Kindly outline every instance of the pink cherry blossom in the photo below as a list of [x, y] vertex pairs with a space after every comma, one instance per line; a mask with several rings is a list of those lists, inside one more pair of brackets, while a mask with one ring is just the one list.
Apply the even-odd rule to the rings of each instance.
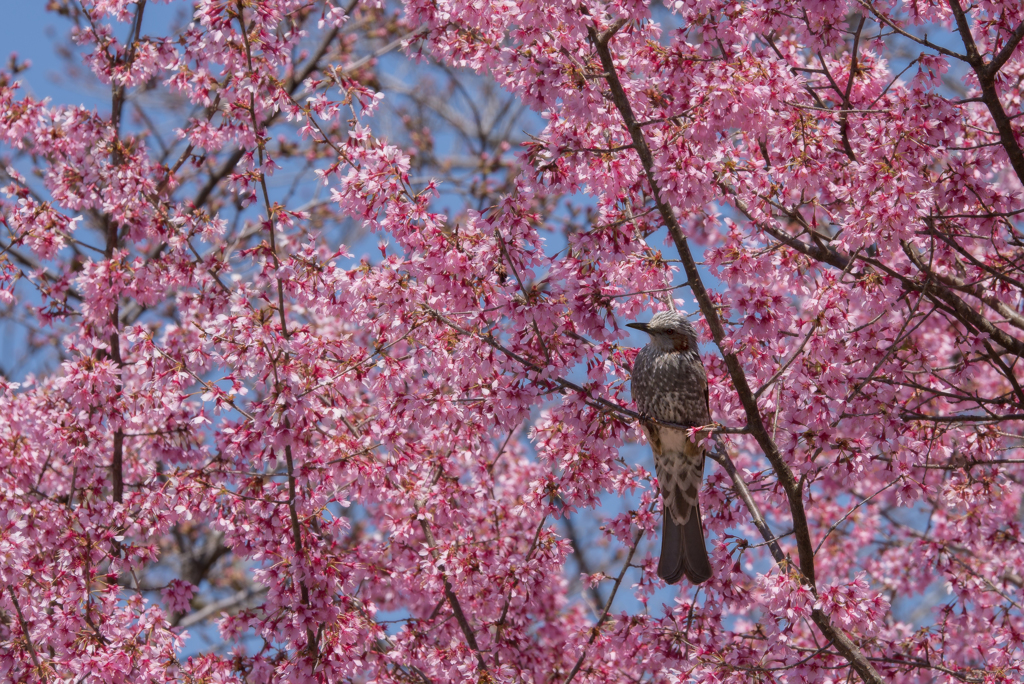
[[[50, 100], [33, 94], [43, 75], [13, 57], [0, 75], [0, 299], [5, 353], [0, 372], [0, 680], [23, 682], [775, 682], [1015, 682], [1024, 677], [1024, 554], [1020, 515], [1024, 485], [1024, 121], [1024, 10], [1018, 2], [698, 0], [599, 3], [409, 0], [399, 4], [284, 0], [169, 2], [81, 0], [53, 4], [67, 77], [82, 85]], [[700, 496], [714, 577], [700, 586], [663, 584], [656, 574], [661, 498], [628, 385], [638, 345], [623, 326], [671, 306], [692, 315], [709, 379], [710, 429], [690, 431], [710, 455]]]

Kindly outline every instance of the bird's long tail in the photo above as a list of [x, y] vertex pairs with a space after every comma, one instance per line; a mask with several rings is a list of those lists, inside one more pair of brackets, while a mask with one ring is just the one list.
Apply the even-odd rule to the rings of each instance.
[[658, 575], [669, 584], [678, 583], [684, 574], [695, 585], [706, 581], [713, 575], [706, 549], [703, 527], [699, 506], [695, 506], [684, 525], [680, 525], [673, 521], [670, 515], [663, 516], [662, 542], [661, 554], [658, 569]]

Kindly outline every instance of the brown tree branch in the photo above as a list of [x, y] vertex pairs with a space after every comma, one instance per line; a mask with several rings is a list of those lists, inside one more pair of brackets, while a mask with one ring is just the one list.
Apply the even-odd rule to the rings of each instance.
[[[857, 259], [870, 266], [901, 282], [904, 288], [929, 297], [966, 325], [987, 334], [1005, 350], [1024, 359], [1024, 342], [1008, 334], [979, 312], [965, 302], [947, 287], [934, 281], [919, 281], [895, 270], [874, 259], [859, 255]], [[851, 259], [819, 241], [805, 242], [766, 222], [757, 220], [735, 190], [723, 182], [719, 182], [719, 187], [730, 196], [737, 209], [762, 231], [789, 247], [815, 260], [842, 270], [848, 268]], [[787, 214], [788, 218], [798, 221], [799, 214]]]
[[1024, 20], [1017, 27], [999, 53], [995, 55], [992, 60], [988, 65], [988, 70], [994, 75], [1009, 59], [1024, 37]]
[[[301, 528], [296, 507], [297, 493], [292, 450], [290, 445], [285, 445], [285, 451], [288, 486], [288, 507], [294, 550], [297, 559], [304, 559], [304, 553], [302, 541]], [[307, 642], [306, 649], [313, 658], [319, 658], [319, 640], [311, 628], [307, 627]], [[309, 590], [303, 577], [299, 582], [301, 605], [308, 606], [310, 602]], [[290, 427], [286, 420], [286, 427]]]
[[956, 21], [957, 29], [967, 51], [967, 60], [977, 76], [982, 93], [981, 99], [988, 109], [996, 125], [1003, 148], [1019, 180], [1024, 184], [1024, 151], [1018, 143], [1010, 118], [1006, 113], [1000, 100], [996, 86], [996, 77], [999, 69], [1009, 58], [1024, 35], [1024, 21], [1019, 25], [1004, 48], [991, 62], [986, 64], [976, 45], [966, 16], [958, 0], [947, 0]]
[[734, 489], [746, 506], [753, 523], [771, 552], [773, 558], [778, 565], [784, 569], [792, 565], [792, 561], [786, 556], [778, 542], [779, 538], [772, 531], [765, 520], [746, 483], [739, 473], [721, 441], [716, 440], [717, 449], [707, 454], [725, 470], [732, 480]]
[[32, 641], [28, 624], [24, 616], [12, 585], [8, 585], [8, 592], [14, 605], [23, 634], [25, 638], [27, 647], [36, 670], [39, 675], [43, 675], [37, 654]]
[[591, 629], [591, 635], [586, 646], [572, 669], [563, 684], [570, 684], [581, 668], [585, 659], [590, 646], [595, 642], [601, 627], [607, 619], [609, 613], [615, 597], [626, 572], [631, 565], [631, 561], [644, 534], [642, 529], [637, 533], [622, 569], [616, 579], [611, 593], [600, 618]]
[[[713, 340], [722, 352], [723, 359], [746, 414], [747, 426], [770, 462], [787, 496], [793, 521], [802, 578], [813, 591], [815, 587], [814, 557], [809, 528], [802, 500], [802, 483], [798, 482], [767, 430], [741, 364], [735, 353], [722, 349], [726, 334], [716, 308], [702, 280], [684, 234], [670, 206], [663, 200], [654, 175], [654, 159], [617, 73], [609, 46], [618, 26], [601, 34], [591, 25], [588, 30], [603, 67], [613, 103], [622, 117], [644, 169], [654, 202], [675, 244], [692, 290], [711, 332]], [[882, 678], [857, 646], [820, 611], [814, 611], [812, 618], [822, 632], [840, 651], [865, 681], [882, 684]]]
[[[505, 597], [501, 614], [498, 620], [495, 624], [496, 628], [494, 639], [495, 645], [499, 644], [502, 640], [507, 617], [511, 602], [512, 595], [520, 582], [519, 577], [515, 575], [514, 571], [510, 569], [510, 571], [513, 575], [513, 580]], [[537, 526], [533, 540], [529, 549], [524, 559], [524, 565], [529, 563], [538, 547], [541, 533], [544, 525], [547, 520], [547, 515], [545, 514]], [[495, 649], [494, 656], [495, 666], [500, 668], [499, 654], [497, 649]]]
[[[437, 566], [442, 578], [444, 595], [470, 647], [476, 655], [479, 671], [486, 673], [487, 667], [472, 628], [463, 610], [460, 602], [449, 579], [444, 564], [438, 564]], [[439, 557], [436, 541], [428, 524], [425, 519], [421, 518], [420, 523], [432, 556], [436, 561]], [[417, 502], [417, 508], [422, 507], [422, 502]]]
[[904, 37], [946, 56], [962, 61], [968, 61], [967, 57], [951, 50], [931, 42], [926, 38], [921, 38], [912, 34], [901, 28], [891, 19], [886, 15], [878, 10], [867, 0], [858, 0], [859, 4], [870, 12], [878, 21]]
[[[119, 167], [123, 162], [123, 156], [119, 129], [125, 97], [125, 85], [115, 77], [112, 82], [111, 126], [114, 137], [110, 161], [111, 167]], [[113, 329], [109, 337], [109, 355], [118, 368], [115, 383], [115, 407], [120, 400], [123, 389], [123, 380], [124, 364], [120, 351], [119, 331], [120, 327], [120, 312], [119, 297], [115, 297], [109, 320]], [[112, 498], [117, 504], [123, 501], [124, 482], [123, 475], [123, 447], [124, 435], [122, 427], [118, 424], [113, 435], [113, 449], [111, 467]], [[129, 40], [129, 48], [124, 60], [126, 66], [130, 67], [135, 58], [136, 48], [146, 3], [145, 0], [140, 0], [137, 5]], [[119, 236], [120, 226], [108, 217], [104, 216], [106, 239], [105, 257], [109, 262], [119, 247]], [[108, 277], [112, 278], [113, 268]]]

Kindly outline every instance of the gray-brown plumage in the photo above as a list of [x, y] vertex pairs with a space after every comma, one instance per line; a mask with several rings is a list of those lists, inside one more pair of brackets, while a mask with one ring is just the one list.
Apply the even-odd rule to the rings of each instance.
[[632, 372], [631, 390], [641, 415], [641, 426], [651, 445], [663, 500], [662, 548], [658, 568], [658, 575], [669, 584], [677, 583], [684, 573], [694, 585], [708, 580], [712, 573], [706, 549], [698, 496], [702, 481], [705, 455], [703, 449], [689, 438], [686, 431], [658, 424], [655, 419], [692, 427], [710, 424], [707, 377], [698, 352], [696, 331], [686, 318], [678, 313], [669, 311], [656, 314], [648, 324], [632, 323], [627, 326], [649, 333], [650, 341], [637, 355]]

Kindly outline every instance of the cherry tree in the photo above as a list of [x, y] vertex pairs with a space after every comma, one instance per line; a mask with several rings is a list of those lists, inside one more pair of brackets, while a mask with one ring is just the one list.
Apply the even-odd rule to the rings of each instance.
[[[1024, 676], [1024, 481], [1024, 124], [1024, 10], [1018, 2], [855, 0], [517, 3], [408, 0], [402, 5], [314, 0], [203, 0], [166, 6], [144, 0], [57, 0], [49, 4], [70, 23], [69, 75], [103, 90], [98, 106], [49, 101], [32, 95], [33, 69], [13, 58], [0, 78], [3, 177], [0, 302], [9, 349], [0, 390], [0, 678], [22, 682], [641, 682], [716, 681], [1015, 682]], [[661, 505], [627, 386], [638, 343], [622, 326], [669, 306], [694, 314], [709, 378], [713, 432], [693, 431], [712, 455], [701, 494], [714, 579], [665, 589], [655, 571]]]

